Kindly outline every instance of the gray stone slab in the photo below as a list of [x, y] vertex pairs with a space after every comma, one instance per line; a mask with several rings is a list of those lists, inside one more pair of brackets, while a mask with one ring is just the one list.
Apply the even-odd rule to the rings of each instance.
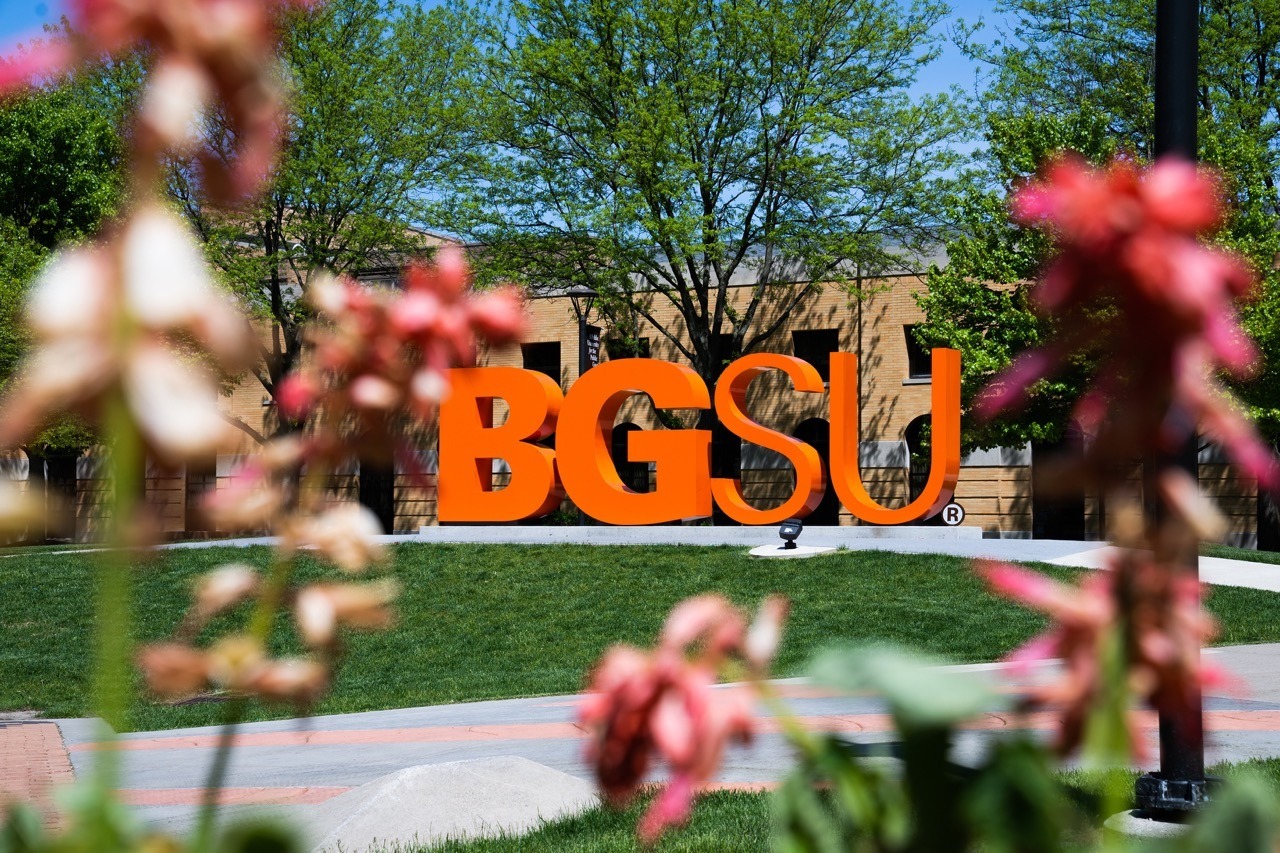
[[450, 839], [524, 833], [545, 822], [581, 813], [600, 802], [592, 784], [520, 757], [505, 757], [407, 768], [339, 796], [315, 809], [308, 829], [317, 839], [315, 850], [351, 853], [394, 844], [427, 843]]

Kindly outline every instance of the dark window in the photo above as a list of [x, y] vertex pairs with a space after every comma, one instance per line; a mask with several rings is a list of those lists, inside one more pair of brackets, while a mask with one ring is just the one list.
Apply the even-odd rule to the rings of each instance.
[[830, 354], [839, 350], [839, 334], [837, 329], [823, 329], [821, 330], [797, 330], [792, 332], [794, 355], [812, 365], [818, 372], [824, 383], [830, 380]]
[[715, 376], [718, 377], [738, 355], [734, 350], [734, 336], [730, 333], [723, 333], [715, 337], [714, 343], [715, 349], [714, 354]]
[[635, 423], [616, 424], [611, 433], [611, 458], [621, 480], [626, 487], [637, 493], [646, 493], [650, 492], [649, 467], [648, 462], [631, 462], [627, 457], [627, 446], [628, 436], [641, 430]]
[[614, 360], [630, 358], [650, 358], [650, 339], [646, 337], [635, 339], [609, 334], [604, 337], [604, 348], [610, 360]]
[[201, 510], [202, 503], [206, 496], [217, 489], [216, 456], [208, 455], [188, 462], [186, 468], [186, 531], [190, 533], [201, 532], [209, 532], [214, 529], [209, 519]]
[[923, 379], [932, 377], [931, 350], [924, 347], [918, 342], [915, 336], [915, 325], [905, 325], [904, 329], [908, 361], [908, 372], [909, 378]]
[[716, 418], [712, 425], [711, 470], [713, 477], [738, 478], [741, 474], [741, 453], [742, 439]]
[[548, 376], [558, 385], [561, 381], [561, 347], [560, 342], [522, 343], [523, 367], [528, 370], [540, 372]]

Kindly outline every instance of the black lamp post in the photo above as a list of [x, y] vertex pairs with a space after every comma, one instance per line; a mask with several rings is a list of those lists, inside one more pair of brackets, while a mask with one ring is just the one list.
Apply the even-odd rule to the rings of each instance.
[[586, 285], [576, 285], [564, 291], [570, 298], [578, 322], [579, 338], [578, 342], [579, 362], [578, 376], [582, 375], [593, 366], [588, 345], [588, 317], [596, 298], [600, 295], [597, 291]]
[[[599, 293], [587, 285], [578, 284], [563, 292], [570, 298], [578, 323], [578, 376], [580, 377], [593, 366], [588, 339], [588, 320], [589, 314]], [[578, 525], [585, 525], [587, 520], [584, 512], [578, 508]]]
[[[1154, 153], [1158, 157], [1172, 154], [1193, 161], [1197, 156], [1197, 101], [1199, 0], [1156, 0]], [[1186, 715], [1175, 716], [1161, 711], [1159, 722], [1160, 772], [1146, 774], [1137, 781], [1135, 794], [1138, 807], [1155, 819], [1178, 819], [1208, 799], [1211, 785], [1204, 772], [1202, 699], [1198, 692]], [[1148, 461], [1179, 465], [1194, 478], [1198, 475], [1198, 437], [1192, 433], [1184, 446], [1165, 459]], [[1194, 577], [1198, 576], [1198, 555], [1193, 547], [1180, 555], [1174, 569]], [[1156, 495], [1151, 477], [1146, 486], [1148, 510], [1158, 518], [1167, 515], [1167, 509]]]

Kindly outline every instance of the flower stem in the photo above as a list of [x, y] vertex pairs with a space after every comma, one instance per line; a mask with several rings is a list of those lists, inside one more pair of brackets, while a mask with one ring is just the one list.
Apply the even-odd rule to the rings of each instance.
[[100, 752], [95, 767], [98, 785], [105, 792], [115, 789], [118, 773], [118, 757], [111, 743], [125, 726], [132, 691], [129, 664], [131, 649], [131, 558], [128, 532], [135, 519], [140, 494], [144, 486], [142, 467], [145, 463], [141, 442], [122, 393], [109, 398], [107, 416], [108, 433], [113, 440], [109, 461], [112, 485], [110, 543], [116, 547], [107, 550], [98, 577], [98, 593], [96, 597], [97, 653], [95, 672], [95, 692], [97, 712], [110, 729], [104, 734], [109, 747]]
[[[227, 706], [214, 757], [204, 789], [193, 849], [198, 853], [212, 850], [219, 793], [224, 785], [237, 730], [243, 719], [247, 704], [245, 697], [237, 697]], [[266, 585], [256, 602], [249, 629], [250, 635], [266, 647], [281, 602], [293, 571], [295, 560], [278, 558], [274, 562]]]
[[197, 853], [212, 850], [213, 834], [216, 823], [216, 814], [218, 803], [218, 795], [224, 784], [237, 729], [243, 717], [246, 703], [245, 698], [237, 697], [229, 704], [219, 736], [214, 758], [203, 794], [193, 850]]

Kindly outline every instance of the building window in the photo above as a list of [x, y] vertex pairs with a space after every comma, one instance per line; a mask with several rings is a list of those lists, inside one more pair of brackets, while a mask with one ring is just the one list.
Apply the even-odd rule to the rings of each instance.
[[797, 330], [792, 332], [794, 355], [814, 367], [824, 382], [830, 382], [830, 354], [839, 350], [839, 333], [837, 329], [823, 329], [821, 330]]
[[561, 381], [561, 346], [559, 341], [553, 342], [527, 343], [521, 345], [524, 369], [539, 372], [549, 376], [558, 386]]
[[609, 359], [614, 360], [629, 358], [650, 358], [650, 338], [626, 338], [611, 334], [607, 334], [604, 339], [604, 347]]
[[912, 379], [930, 379], [932, 374], [931, 350], [924, 347], [919, 343], [915, 335], [916, 325], [904, 325], [906, 347], [908, 360], [908, 377]]
[[733, 333], [721, 333], [714, 338], [712, 342], [714, 349], [713, 354], [714, 378], [718, 378], [721, 374], [740, 354], [735, 352], [734, 337]]

